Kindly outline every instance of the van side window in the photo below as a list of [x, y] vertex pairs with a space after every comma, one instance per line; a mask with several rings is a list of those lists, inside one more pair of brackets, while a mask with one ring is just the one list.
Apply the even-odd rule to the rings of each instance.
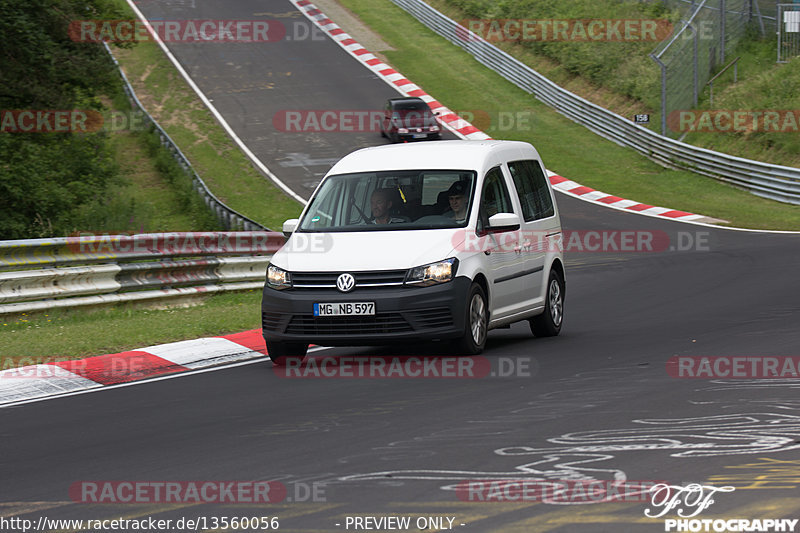
[[482, 189], [478, 225], [479, 232], [488, 227], [488, 218], [498, 213], [512, 213], [514, 212], [509, 193], [506, 183], [499, 166], [493, 168], [487, 172]]
[[538, 161], [532, 160], [521, 160], [507, 163], [520, 200], [524, 221], [526, 222], [549, 217], [554, 215], [554, 209], [546, 178]]

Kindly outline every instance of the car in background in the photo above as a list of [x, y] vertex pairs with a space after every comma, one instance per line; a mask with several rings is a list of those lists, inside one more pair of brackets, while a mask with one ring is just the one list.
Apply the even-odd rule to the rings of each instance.
[[309, 344], [332, 346], [380, 345], [427, 340], [452, 341], [457, 354], [474, 355], [483, 351], [489, 330], [528, 320], [534, 336], [555, 336], [561, 331], [565, 291], [565, 276], [560, 219], [555, 197], [538, 152], [528, 143], [513, 141], [457, 141], [453, 140], [372, 147], [356, 151], [337, 162], [323, 179], [299, 218], [286, 221], [282, 227], [289, 240], [271, 259], [262, 298], [262, 329], [269, 357], [278, 365], [304, 358]]
[[393, 143], [412, 140], [435, 140], [441, 137], [441, 128], [438, 123], [435, 115], [425, 101], [417, 97], [399, 97], [387, 100], [384, 109], [384, 114], [381, 125], [381, 135], [388, 138]]

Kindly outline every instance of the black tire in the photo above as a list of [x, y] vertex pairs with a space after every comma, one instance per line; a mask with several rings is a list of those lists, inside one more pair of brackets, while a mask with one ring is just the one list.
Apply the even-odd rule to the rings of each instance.
[[484, 290], [480, 285], [473, 283], [470, 288], [466, 304], [465, 330], [463, 336], [455, 342], [455, 347], [458, 355], [479, 355], [484, 349], [488, 333], [488, 321], [489, 311], [487, 299]]
[[564, 309], [564, 282], [560, 275], [555, 271], [551, 271], [549, 276], [545, 301], [545, 308], [542, 314], [532, 318], [529, 321], [532, 333], [538, 337], [547, 337], [559, 335], [563, 323]]
[[309, 344], [301, 343], [291, 343], [272, 341], [267, 341], [266, 344], [268, 354], [272, 362], [276, 365], [285, 367], [289, 359], [298, 363], [302, 362], [306, 355]]

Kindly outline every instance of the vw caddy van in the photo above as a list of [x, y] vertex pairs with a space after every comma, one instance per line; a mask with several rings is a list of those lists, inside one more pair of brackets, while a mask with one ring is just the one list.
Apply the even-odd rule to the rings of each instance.
[[561, 226], [554, 194], [537, 151], [524, 141], [484, 141], [445, 141], [372, 147], [353, 152], [336, 163], [320, 183], [299, 218], [286, 221], [282, 227], [288, 241], [271, 259], [262, 298], [262, 329], [269, 355], [276, 364], [285, 364], [288, 358], [304, 358], [309, 344], [340, 346], [392, 344], [405, 341], [439, 340], [452, 342], [454, 354], [474, 355], [483, 351], [489, 330], [528, 320], [534, 336], [557, 336], [562, 328], [566, 280], [563, 260]]

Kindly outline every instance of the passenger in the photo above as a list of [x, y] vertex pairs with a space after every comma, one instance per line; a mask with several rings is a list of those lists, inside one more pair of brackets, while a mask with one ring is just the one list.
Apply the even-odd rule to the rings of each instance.
[[391, 211], [393, 207], [392, 194], [390, 190], [386, 189], [376, 189], [371, 196], [371, 210], [373, 218], [371, 223], [376, 224], [398, 223], [405, 222], [404, 219], [392, 216]]
[[467, 187], [467, 183], [460, 181], [452, 184], [448, 190], [448, 197], [450, 208], [450, 210], [444, 213], [443, 216], [451, 218], [460, 223], [465, 221], [467, 214], [467, 202], [466, 195], [468, 192]]

